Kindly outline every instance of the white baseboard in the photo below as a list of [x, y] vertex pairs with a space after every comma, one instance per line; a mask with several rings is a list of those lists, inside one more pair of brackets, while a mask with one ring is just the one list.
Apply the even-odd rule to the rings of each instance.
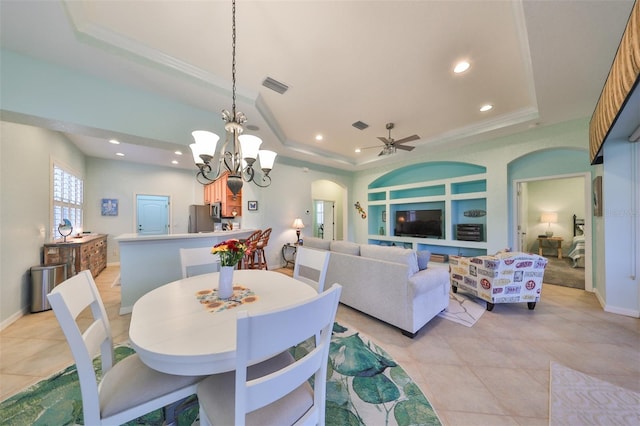
[[612, 306], [605, 306], [603, 311], [607, 312], [631, 317], [636, 318], [640, 318], [640, 311], [636, 310], [629, 309]]
[[8, 327], [16, 321], [28, 313], [29, 311], [28, 307], [24, 307], [22, 311], [19, 311], [15, 313], [5, 320], [0, 323], [0, 331], [1, 331]]
[[627, 316], [635, 318], [640, 318], [640, 311], [631, 309], [622, 308], [614, 306], [608, 305], [606, 303], [599, 292], [597, 288], [594, 288], [594, 293], [599, 303], [605, 312], [613, 313], [615, 314]]

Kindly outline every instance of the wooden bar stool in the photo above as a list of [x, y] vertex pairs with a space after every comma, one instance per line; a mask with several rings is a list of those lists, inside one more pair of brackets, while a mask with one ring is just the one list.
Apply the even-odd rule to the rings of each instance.
[[258, 241], [259, 241], [262, 234], [262, 230], [255, 230], [249, 237], [243, 241], [247, 245], [247, 249], [244, 254], [243, 258], [239, 265], [238, 269], [255, 269], [255, 258]]
[[268, 228], [264, 231], [263, 231], [256, 246], [256, 252], [257, 262], [254, 266], [254, 269], [263, 269], [268, 270], [268, 266], [267, 264], [266, 257], [264, 249], [268, 244], [269, 239], [272, 229], [273, 228]]

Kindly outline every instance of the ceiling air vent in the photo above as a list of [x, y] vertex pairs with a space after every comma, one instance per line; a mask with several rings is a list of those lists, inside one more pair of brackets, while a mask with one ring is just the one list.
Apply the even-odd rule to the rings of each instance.
[[263, 81], [262, 85], [280, 94], [284, 94], [288, 89], [288, 86], [269, 77], [268, 77]]
[[360, 130], [363, 130], [369, 127], [369, 125], [361, 121], [357, 121], [352, 124], [352, 126]]

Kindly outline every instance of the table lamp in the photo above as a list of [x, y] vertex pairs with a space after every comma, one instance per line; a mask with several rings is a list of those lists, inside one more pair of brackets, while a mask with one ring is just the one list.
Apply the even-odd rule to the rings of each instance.
[[301, 219], [300, 218], [296, 218], [293, 223], [292, 227], [296, 229], [297, 241], [295, 242], [299, 242], [300, 240], [300, 236], [301, 232], [300, 230], [304, 228], [304, 225]]
[[548, 223], [548, 229], [546, 232], [546, 236], [550, 238], [551, 237], [553, 236], [553, 232], [550, 227], [552, 222], [553, 223], [557, 223], [558, 219], [558, 216], [556, 212], [543, 212], [541, 215], [540, 221], [544, 223]]

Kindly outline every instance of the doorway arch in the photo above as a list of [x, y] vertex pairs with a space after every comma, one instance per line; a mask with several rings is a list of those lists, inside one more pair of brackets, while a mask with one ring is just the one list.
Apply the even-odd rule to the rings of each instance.
[[577, 197], [582, 200], [582, 205], [576, 208], [584, 213], [585, 255], [585, 291], [593, 292], [593, 269], [592, 246], [593, 240], [591, 202], [591, 174], [587, 150], [583, 150], [559, 148], [542, 150], [530, 153], [514, 160], [508, 164], [509, 208], [509, 246], [527, 251], [531, 248], [530, 239], [522, 235], [528, 231], [523, 223], [526, 219], [526, 190], [523, 195], [523, 187], [531, 183], [548, 183], [555, 180], [576, 178], [582, 180], [581, 189], [583, 197]]
[[311, 197], [313, 202], [312, 223], [314, 236], [318, 236], [318, 229], [320, 225], [317, 208], [318, 202], [322, 202], [323, 206], [333, 204], [333, 216], [334, 222], [331, 224], [333, 232], [328, 232], [327, 224], [324, 224], [324, 235], [328, 236], [332, 234], [332, 239], [337, 240], [343, 240], [347, 234], [347, 214], [345, 206], [347, 205], [347, 189], [341, 185], [333, 181], [325, 179], [312, 181], [311, 188]]

